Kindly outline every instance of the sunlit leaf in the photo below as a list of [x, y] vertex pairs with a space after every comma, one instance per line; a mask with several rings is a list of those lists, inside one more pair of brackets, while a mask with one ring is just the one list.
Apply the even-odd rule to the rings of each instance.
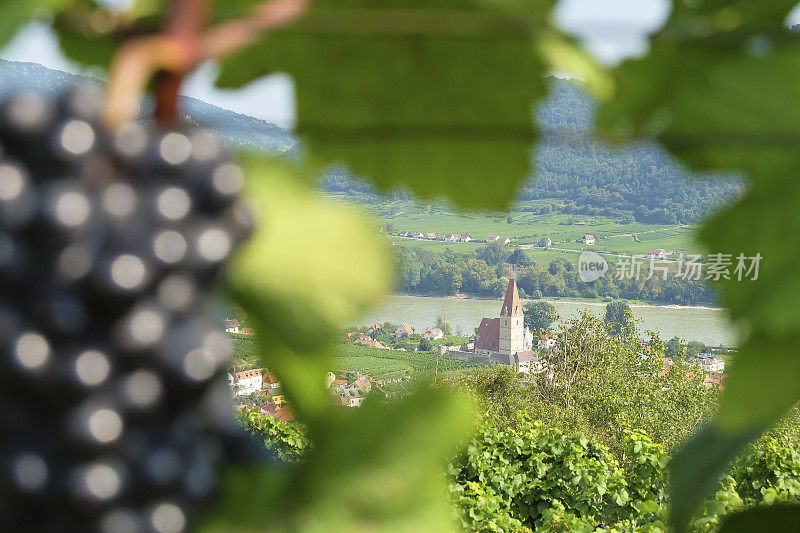
[[[681, 528], [698, 502], [712, 491], [717, 478], [731, 457], [800, 398], [800, 365], [795, 361], [800, 325], [796, 302], [800, 299], [800, 279], [795, 272], [800, 256], [785, 239], [800, 229], [800, 222], [794, 217], [800, 197], [797, 181], [800, 153], [795, 149], [800, 137], [800, 119], [792, 80], [800, 69], [800, 35], [785, 27], [786, 14], [797, 4], [794, 0], [756, 2], [722, 0], [707, 2], [676, 2], [672, 17], [663, 30], [653, 38], [650, 55], [626, 62], [615, 71], [616, 93], [601, 109], [599, 119], [600, 131], [616, 140], [654, 136], [692, 168], [742, 172], [752, 181], [745, 197], [712, 219], [700, 233], [709, 250], [729, 255], [731, 278], [717, 283], [721, 300], [749, 337], [739, 353], [715, 422], [693, 440], [672, 462], [673, 517]], [[745, 258], [761, 256], [757, 279], [736, 273], [739, 253]]]
[[229, 286], [236, 300], [244, 307], [258, 332], [261, 354], [265, 361], [287, 384], [287, 392], [309, 415], [327, 403], [324, 379], [331, 366], [328, 356], [322, 349], [337, 328], [356, 318], [390, 289], [391, 259], [377, 235], [377, 228], [358, 210], [330, 202], [312, 191], [300, 172], [281, 161], [251, 159], [248, 166], [247, 196], [258, 220], [256, 231], [229, 267]]
[[719, 477], [725, 469], [732, 456], [736, 455], [759, 432], [739, 433], [723, 433], [711, 425], [698, 432], [689, 444], [674, 455], [670, 463], [671, 523], [679, 531], [684, 531], [689, 524], [689, 520], [701, 500], [714, 491], [719, 486]]
[[773, 507], [752, 509], [741, 513], [732, 515], [724, 520], [720, 529], [720, 533], [750, 533], [758, 531], [790, 531], [796, 529], [800, 519], [800, 506], [778, 505]]
[[[381, 531], [448, 531], [454, 529], [444, 493], [444, 471], [446, 458], [455, 452], [456, 443], [468, 436], [471, 418], [470, 411], [462, 401], [432, 390], [422, 390], [404, 400], [385, 405], [369, 401], [353, 412], [331, 417], [313, 433], [314, 445], [303, 463], [279, 475], [243, 473], [229, 480], [225, 500], [221, 503], [220, 512], [209, 524], [208, 531], [306, 531], [310, 532]], [[265, 516], [252, 511], [268, 506], [280, 511], [270, 515], [269, 525], [264, 523]]]
[[486, 1], [455, 0], [379, 2], [375, 0], [322, 0], [313, 3], [312, 12], [294, 26], [274, 33], [254, 47], [225, 61], [219, 83], [224, 86], [238, 86], [273, 71], [286, 71], [295, 78], [298, 102], [298, 130], [312, 155], [327, 163], [345, 163], [353, 173], [370, 178], [385, 190], [403, 184], [424, 198], [446, 195], [462, 205], [503, 206], [511, 200], [518, 184], [528, 175], [533, 134], [531, 110], [535, 101], [545, 93], [544, 68], [534, 46], [534, 28], [544, 23], [546, 11], [540, 8], [535, 16], [510, 13], [513, 2], [502, 2], [501, 11], [488, 10]]

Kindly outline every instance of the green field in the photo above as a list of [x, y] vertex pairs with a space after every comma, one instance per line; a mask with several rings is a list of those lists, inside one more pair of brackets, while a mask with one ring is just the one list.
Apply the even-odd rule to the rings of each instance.
[[[681, 225], [660, 225], [635, 222], [624, 223], [618, 218], [559, 213], [539, 214], [539, 209], [546, 205], [553, 205], [555, 201], [541, 200], [517, 203], [509, 212], [462, 211], [440, 202], [427, 205], [403, 200], [386, 201], [365, 205], [343, 195], [332, 195], [335, 200], [358, 205], [373, 214], [383, 226], [389, 225], [391, 232], [390, 239], [393, 244], [442, 252], [448, 247], [458, 252], [473, 252], [481, 243], [451, 243], [401, 238], [396, 235], [404, 231], [443, 234], [469, 233], [474, 240], [483, 242], [489, 234], [498, 235], [512, 239], [510, 246], [535, 244], [543, 237], [549, 237], [553, 243], [549, 250], [528, 249], [527, 253], [539, 264], [546, 264], [558, 257], [574, 257], [574, 253], [586, 249], [601, 252], [625, 254], [645, 254], [649, 248], [662, 248], [673, 253], [670, 258], [677, 257], [677, 253], [700, 253], [704, 250], [695, 240], [693, 227]], [[577, 242], [586, 234], [593, 234], [597, 241], [593, 247]]]
[[423, 352], [388, 350], [343, 342], [336, 345], [333, 353], [334, 359], [334, 372], [356, 371], [378, 380], [397, 378], [409, 375], [414, 379], [433, 380], [435, 372], [438, 357], [438, 378], [474, 371], [479, 366], [469, 362], [461, 361], [448, 354], [438, 356], [433, 352]]

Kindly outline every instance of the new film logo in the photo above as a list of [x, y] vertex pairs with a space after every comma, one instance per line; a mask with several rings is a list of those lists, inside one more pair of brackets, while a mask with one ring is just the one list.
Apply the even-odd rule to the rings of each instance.
[[605, 259], [595, 252], [589, 251], [584, 251], [579, 255], [578, 268], [578, 275], [580, 280], [584, 282], [591, 282], [603, 277], [608, 270], [608, 264]]

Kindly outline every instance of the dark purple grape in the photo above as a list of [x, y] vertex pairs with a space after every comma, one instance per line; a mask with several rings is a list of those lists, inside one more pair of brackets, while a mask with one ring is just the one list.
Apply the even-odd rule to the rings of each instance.
[[53, 103], [37, 95], [17, 95], [0, 103], [0, 429], [0, 521], [7, 530], [121, 533], [182, 533], [193, 523], [198, 512], [217, 493], [218, 469], [235, 453], [253, 456], [235, 425], [225, 375], [230, 355], [229, 339], [210, 321], [205, 300], [236, 246], [252, 232], [254, 219], [239, 200], [244, 175], [215, 136], [186, 124], [172, 131], [131, 123], [111, 133], [101, 123], [103, 96], [99, 87], [67, 88]]

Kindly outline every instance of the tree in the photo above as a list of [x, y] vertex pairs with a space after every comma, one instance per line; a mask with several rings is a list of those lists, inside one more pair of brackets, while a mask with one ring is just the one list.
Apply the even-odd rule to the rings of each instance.
[[668, 357], [674, 358], [678, 357], [681, 351], [682, 347], [682, 343], [679, 337], [675, 336], [667, 342], [665, 352]]
[[507, 253], [503, 245], [496, 241], [494, 242], [488, 243], [476, 249], [476, 254], [477, 258], [484, 260], [487, 265], [497, 265], [506, 261]]
[[695, 357], [702, 353], [708, 351], [707, 347], [704, 343], [697, 341], [690, 341], [686, 347], [686, 352], [689, 357]]
[[550, 303], [546, 301], [535, 301], [524, 304], [524, 325], [535, 332], [549, 329], [553, 323], [559, 317], [556, 308]]
[[507, 261], [511, 264], [521, 267], [533, 265], [532, 259], [520, 248], [516, 248], [510, 255]]
[[445, 336], [448, 336], [452, 335], [453, 331], [452, 325], [447, 321], [440, 315], [436, 317], [436, 327], [442, 330]]
[[425, 337], [421, 337], [419, 342], [418, 349], [421, 351], [430, 351], [433, 349], [433, 345], [432, 341]]
[[605, 322], [609, 324], [614, 334], [621, 334], [632, 330], [634, 326], [633, 316], [628, 303], [623, 300], [616, 300], [606, 304], [605, 317]]

